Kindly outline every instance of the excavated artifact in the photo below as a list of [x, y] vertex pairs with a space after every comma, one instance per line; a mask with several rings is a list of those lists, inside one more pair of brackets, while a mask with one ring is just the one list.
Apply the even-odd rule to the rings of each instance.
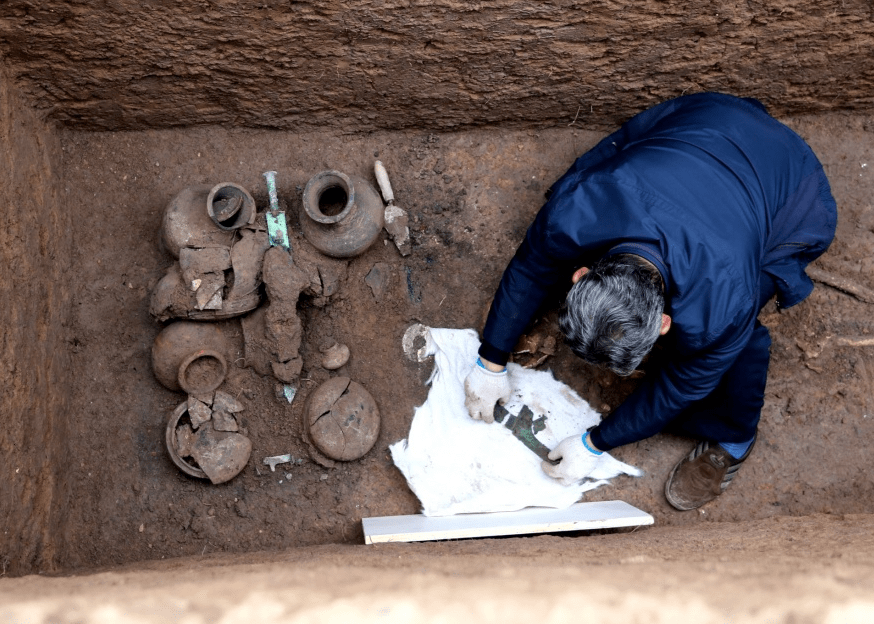
[[183, 321], [166, 326], [156, 337], [152, 349], [152, 364], [154, 373], [159, 382], [170, 390], [182, 390], [194, 395], [200, 395], [212, 392], [222, 383], [227, 372], [227, 360], [226, 355], [231, 349], [228, 339], [220, 329], [214, 325]]
[[330, 170], [318, 173], [308, 182], [304, 190], [300, 221], [302, 231], [309, 242], [320, 251], [332, 257], [346, 258], [358, 255], [367, 249], [379, 236], [384, 224], [384, 210], [382, 201], [376, 191], [366, 180], [344, 174], [338, 171]]
[[210, 403], [195, 400], [201, 409], [205, 407], [207, 415], [206, 420], [194, 417], [191, 397], [176, 408], [169, 418], [165, 431], [165, 444], [172, 461], [181, 470], [192, 477], [208, 479], [215, 484], [227, 482], [242, 471], [251, 456], [252, 444], [247, 436], [239, 432], [239, 426], [233, 413], [228, 407], [243, 409], [231, 396], [216, 391], [213, 399], [206, 398]]
[[212, 187], [206, 199], [206, 207], [208, 215], [219, 229], [226, 231], [236, 230], [246, 225], [250, 225], [254, 222], [256, 214], [256, 205], [254, 200], [247, 190], [241, 186], [234, 183], [226, 182]]
[[202, 248], [218, 246], [229, 247], [234, 235], [234, 230], [254, 222], [256, 211], [254, 199], [243, 187], [232, 183], [222, 183], [212, 187], [205, 185], [194, 185], [185, 188], [172, 198], [165, 209], [162, 225], [162, 241], [168, 252], [178, 259], [181, 248], [186, 247]]
[[308, 400], [305, 413], [305, 422], [309, 439], [316, 449], [331, 459], [349, 461], [360, 458], [372, 448], [378, 437], [380, 425], [380, 415], [374, 399], [364, 387], [346, 377], [337, 377], [327, 381], [313, 391]]
[[346, 344], [337, 343], [332, 339], [328, 339], [320, 349], [323, 356], [322, 361], [322, 367], [328, 370], [334, 370], [338, 369], [346, 364], [350, 357], [350, 350]]
[[179, 262], [171, 265], [151, 293], [150, 312], [157, 320], [164, 321], [173, 318], [188, 318], [194, 320], [219, 320], [239, 316], [256, 308], [261, 300], [259, 287], [264, 254], [269, 247], [266, 231], [247, 228], [238, 231], [240, 238], [226, 246], [184, 247], [178, 250]]

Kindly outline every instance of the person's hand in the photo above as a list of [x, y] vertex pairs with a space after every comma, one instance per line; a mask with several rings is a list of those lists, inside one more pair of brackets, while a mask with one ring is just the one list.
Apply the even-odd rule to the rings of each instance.
[[546, 461], [542, 462], [542, 469], [547, 475], [558, 480], [565, 486], [572, 485], [589, 476], [598, 465], [603, 455], [600, 451], [594, 451], [587, 447], [583, 440], [589, 434], [574, 435], [567, 438], [560, 443], [547, 455], [550, 460], [562, 460], [556, 466]]
[[512, 393], [506, 368], [499, 371], [492, 371], [477, 363], [465, 381], [465, 405], [471, 418], [483, 421], [490, 424], [494, 422], [494, 411], [495, 405], [499, 400], [503, 402], [509, 398]]

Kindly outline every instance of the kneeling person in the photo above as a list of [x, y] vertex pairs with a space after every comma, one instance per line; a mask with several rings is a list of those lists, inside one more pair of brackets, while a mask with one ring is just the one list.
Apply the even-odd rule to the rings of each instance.
[[789, 307], [803, 301], [814, 287], [803, 268], [827, 249], [836, 231], [836, 206], [821, 164], [803, 139], [769, 115], [759, 101], [706, 92], [674, 99], [638, 114], [584, 155], [558, 180], [504, 274], [487, 318], [477, 364], [464, 382], [470, 416], [492, 422], [495, 403], [511, 396], [505, 365], [510, 352], [548, 294], [571, 278], [572, 285], [561, 311], [560, 326], [571, 349], [585, 361], [624, 376], [632, 373], [659, 339], [663, 357], [629, 397], [595, 428], [563, 440], [550, 455], [558, 465], [543, 464], [548, 475], [569, 484], [589, 476], [603, 452], [666, 430], [701, 440], [673, 469], [664, 489], [669, 502], [679, 510], [695, 509], [722, 493], [753, 448], [764, 399], [770, 348], [769, 330], [757, 321], [758, 312], [776, 294], [778, 306]]

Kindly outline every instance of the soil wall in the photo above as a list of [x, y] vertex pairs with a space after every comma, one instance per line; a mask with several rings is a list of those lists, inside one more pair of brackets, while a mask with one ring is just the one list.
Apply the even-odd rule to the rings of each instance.
[[867, 0], [694, 1], [554, 0], [497, 0], [489, 3], [448, 0], [177, 0], [7, 0], [0, 5], [0, 53], [5, 53], [17, 81], [44, 114], [80, 129], [140, 129], [210, 124], [289, 129], [339, 127], [355, 130], [415, 128], [447, 129], [493, 123], [555, 123], [614, 124], [655, 103], [685, 93], [714, 89], [759, 98], [777, 115], [874, 106], [874, 6]]
[[58, 516], [52, 514], [59, 476], [68, 470], [64, 450], [66, 409], [71, 380], [65, 334], [68, 323], [71, 287], [68, 274], [71, 250], [69, 213], [61, 203], [61, 148], [58, 133], [38, 119], [23, 101], [0, 66], [0, 188], [3, 192], [5, 213], [0, 231], [0, 266], [3, 272], [0, 282], [0, 394], [0, 524], [0, 575], [50, 567], [58, 533]]

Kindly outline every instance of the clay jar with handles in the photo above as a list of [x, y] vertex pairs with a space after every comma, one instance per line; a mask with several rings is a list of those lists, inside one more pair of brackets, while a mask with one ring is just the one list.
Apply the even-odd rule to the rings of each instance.
[[230, 341], [216, 325], [186, 321], [179, 321], [169, 325], [162, 330], [155, 339], [152, 349], [152, 364], [154, 373], [159, 382], [168, 389], [177, 391], [181, 390], [189, 394], [202, 395], [210, 393], [221, 385], [227, 372], [227, 356], [231, 348]]

